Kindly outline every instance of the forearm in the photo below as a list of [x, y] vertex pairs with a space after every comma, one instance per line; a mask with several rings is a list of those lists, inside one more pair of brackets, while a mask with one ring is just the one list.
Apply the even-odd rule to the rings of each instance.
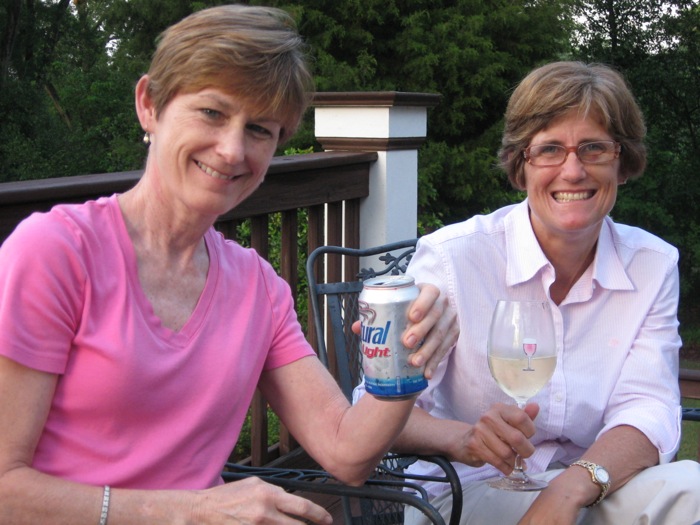
[[465, 423], [452, 420], [435, 418], [419, 407], [414, 407], [408, 421], [392, 447], [393, 451], [429, 455], [443, 455], [456, 461], [463, 443], [461, 437], [466, 435], [470, 427]]
[[633, 427], [625, 425], [613, 428], [601, 436], [588, 450], [582, 457], [586, 460], [603, 465], [611, 475], [611, 493], [625, 484], [633, 477], [643, 470], [658, 463], [658, 451], [643, 433]]
[[[22, 467], [5, 472], [0, 478], [0, 523], [12, 523], [16, 525], [43, 523], [51, 523], [55, 525], [95, 525], [99, 523], [103, 502], [103, 488], [81, 484], [46, 475], [29, 468]], [[166, 524], [183, 525], [206, 522], [195, 519], [196, 493], [185, 491], [154, 491], [117, 489], [111, 488], [108, 521], [109, 525]]]
[[368, 393], [356, 404], [343, 413], [342, 418], [337, 427], [332, 457], [326, 467], [333, 475], [350, 484], [359, 484], [365, 480], [396, 440], [409, 417], [415, 399], [397, 400], [378, 399]]
[[487, 463], [507, 474], [512, 471], [516, 453], [528, 458], [535, 450], [529, 439], [535, 432], [533, 420], [536, 416], [539, 407], [532, 403], [522, 410], [512, 405], [495, 404], [473, 425], [460, 421], [436, 418], [418, 407], [414, 408], [410, 419], [394, 446], [394, 450], [414, 453], [442, 455], [451, 461], [463, 463], [475, 467], [480, 467]]
[[[643, 433], [631, 426], [620, 426], [612, 429], [600, 436], [598, 440], [583, 454], [582, 459], [604, 466], [611, 476], [611, 486], [608, 495], [621, 487], [637, 474], [643, 470], [658, 463], [658, 451], [646, 437]], [[571, 497], [575, 497], [579, 506], [583, 507], [590, 504], [596, 500], [600, 493], [599, 487], [591, 482], [590, 474], [583, 468], [574, 467], [567, 469], [552, 482], [553, 487], [565, 490]]]
[[360, 484], [366, 479], [392, 444], [408, 419], [414, 400], [381, 400], [367, 394], [354, 407], [350, 405], [330, 374], [317, 359], [309, 357], [263, 373], [259, 386], [263, 394], [282, 421], [311, 457], [338, 479], [351, 484]]

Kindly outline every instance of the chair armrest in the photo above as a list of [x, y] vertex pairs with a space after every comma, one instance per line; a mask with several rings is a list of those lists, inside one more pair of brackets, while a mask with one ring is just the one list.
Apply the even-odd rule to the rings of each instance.
[[[452, 495], [452, 509], [449, 522], [449, 525], [455, 525], [459, 524], [463, 506], [463, 495], [461, 482], [453, 465], [444, 456], [436, 455], [417, 455], [401, 453], [388, 453], [377, 468], [378, 471], [382, 471], [401, 479], [417, 481], [429, 481], [449, 484]], [[423, 461], [435, 464], [443, 471], [444, 475], [420, 475], [405, 472], [405, 469], [417, 461]]]
[[682, 420], [687, 421], [700, 421], [700, 408], [682, 407]]
[[288, 469], [269, 467], [252, 467], [227, 462], [222, 477], [226, 483], [254, 476], [264, 481], [282, 488], [288, 491], [299, 491], [337, 496], [344, 498], [352, 498], [393, 502], [414, 507], [424, 514], [435, 525], [445, 525], [443, 518], [427, 500], [427, 495], [421, 487], [413, 483], [396, 481], [377, 480], [369, 479], [364, 485], [356, 487], [342, 484], [325, 471], [308, 469]]

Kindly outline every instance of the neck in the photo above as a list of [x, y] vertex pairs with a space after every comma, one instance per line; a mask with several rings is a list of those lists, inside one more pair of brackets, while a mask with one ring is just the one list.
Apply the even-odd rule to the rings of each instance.
[[555, 280], [550, 287], [550, 295], [555, 304], [560, 304], [567, 295], [573, 286], [592, 263], [595, 257], [596, 243], [591, 246], [586, 248], [586, 251], [576, 250], [560, 253], [558, 257], [554, 257], [547, 255], [555, 270]]
[[159, 192], [147, 188], [148, 183], [142, 179], [136, 186], [118, 197], [118, 201], [128, 232], [137, 251], [170, 258], [191, 258], [196, 252], [204, 247], [203, 237], [212, 224], [211, 220], [194, 220], [193, 214], [183, 213], [177, 213], [172, 206], [165, 205]]

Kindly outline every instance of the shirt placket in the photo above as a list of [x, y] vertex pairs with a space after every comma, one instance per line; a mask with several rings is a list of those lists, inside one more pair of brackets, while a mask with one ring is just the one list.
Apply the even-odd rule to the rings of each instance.
[[[553, 375], [546, 388], [547, 395], [546, 420], [539, 423], [548, 434], [561, 435], [564, 428], [567, 398], [566, 382], [564, 374], [564, 322], [562, 309], [552, 303], [551, 308], [555, 332], [557, 352], [557, 363]], [[548, 265], [543, 268], [542, 279], [542, 284], [547, 291], [554, 280], [554, 271], [552, 265]]]

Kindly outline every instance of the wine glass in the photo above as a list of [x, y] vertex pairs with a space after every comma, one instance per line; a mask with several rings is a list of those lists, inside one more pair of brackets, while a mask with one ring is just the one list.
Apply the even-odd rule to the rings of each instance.
[[[530, 398], [534, 396], [550, 379], [556, 366], [556, 347], [553, 322], [549, 303], [544, 301], [516, 301], [500, 300], [497, 304], [492, 317], [488, 338], [488, 361], [491, 374], [501, 389], [517, 402], [518, 407], [522, 409]], [[489, 482], [490, 487], [516, 491], [532, 491], [541, 490], [547, 486], [546, 482], [529, 478], [524, 472], [522, 458], [517, 454], [513, 471], [509, 476], [496, 479]]]

